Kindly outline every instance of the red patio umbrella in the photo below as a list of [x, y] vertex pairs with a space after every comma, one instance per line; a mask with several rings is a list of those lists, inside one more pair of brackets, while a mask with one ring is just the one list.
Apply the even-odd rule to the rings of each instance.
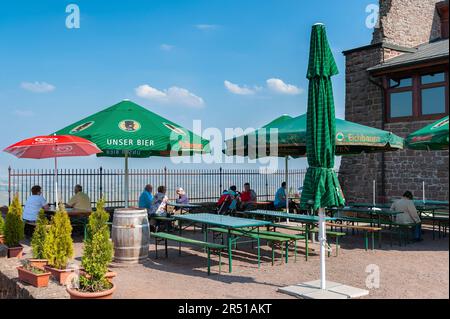
[[57, 182], [57, 157], [80, 156], [88, 156], [102, 152], [96, 145], [95, 143], [80, 137], [67, 135], [53, 135], [51, 136], [39, 136], [23, 140], [8, 147], [3, 151], [13, 155], [19, 158], [42, 159], [49, 158], [54, 158], [55, 166], [55, 201], [58, 205]]

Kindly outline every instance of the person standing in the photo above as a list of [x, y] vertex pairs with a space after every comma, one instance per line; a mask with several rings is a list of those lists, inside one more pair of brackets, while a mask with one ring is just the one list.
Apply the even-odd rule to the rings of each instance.
[[147, 184], [144, 189], [139, 198], [139, 202], [138, 204], [139, 208], [143, 209], [147, 209], [147, 212], [151, 212], [150, 211], [152, 207], [153, 197], [152, 191], [153, 193], [153, 186], [149, 184]]
[[410, 191], [406, 191], [403, 195], [402, 198], [394, 202], [391, 207], [391, 210], [395, 211], [402, 212], [402, 213], [396, 216], [396, 222], [400, 224], [415, 224], [413, 230], [414, 240], [418, 241], [422, 241], [421, 234], [421, 220], [418, 214], [415, 206], [413, 200], [413, 195]]

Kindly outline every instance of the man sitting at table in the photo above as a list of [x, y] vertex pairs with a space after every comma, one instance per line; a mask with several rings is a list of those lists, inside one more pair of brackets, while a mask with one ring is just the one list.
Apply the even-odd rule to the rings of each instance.
[[410, 191], [406, 191], [403, 195], [401, 199], [395, 201], [392, 205], [390, 210], [401, 212], [403, 213], [396, 216], [396, 222], [400, 224], [415, 224], [413, 231], [414, 233], [414, 240], [418, 241], [422, 241], [421, 234], [421, 220], [418, 214], [415, 206], [413, 200], [413, 195]]
[[176, 189], [176, 193], [178, 197], [176, 200], [176, 203], [179, 204], [189, 204], [189, 200], [184, 189], [180, 187]]
[[[286, 195], [287, 197], [286, 190], [287, 186], [286, 182], [283, 182], [280, 187], [277, 191], [275, 195], [274, 205], [275, 209], [286, 209]], [[294, 202], [290, 201], [289, 202], [289, 207], [290, 211], [291, 209], [295, 211], [297, 214], [299, 210], [297, 206]]]
[[74, 188], [74, 192], [75, 194], [68, 202], [65, 206], [68, 208], [72, 208], [76, 210], [88, 211], [92, 211], [91, 203], [90, 199], [88, 195], [82, 191], [82, 186], [77, 184]]
[[25, 234], [30, 237], [34, 230], [33, 224], [36, 222], [38, 214], [41, 209], [48, 210], [49, 206], [47, 203], [46, 199], [42, 196], [41, 189], [40, 185], [34, 185], [31, 190], [32, 195], [28, 197], [24, 207], [23, 214], [23, 219], [25, 223]]
[[152, 193], [153, 189], [152, 185], [148, 184], [147, 184], [144, 189], [139, 198], [139, 202], [138, 204], [139, 208], [143, 209], [147, 209], [147, 212], [151, 212], [150, 211], [152, 207], [153, 198], [153, 194]]
[[256, 209], [256, 203], [257, 197], [256, 192], [252, 189], [251, 188], [250, 183], [245, 183], [244, 186], [244, 191], [241, 193], [240, 198], [240, 210], [244, 211], [249, 210]]

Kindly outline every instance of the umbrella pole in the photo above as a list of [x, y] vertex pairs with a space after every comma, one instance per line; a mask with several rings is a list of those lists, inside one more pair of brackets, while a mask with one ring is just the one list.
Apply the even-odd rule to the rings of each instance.
[[[289, 177], [288, 172], [288, 160], [289, 160], [288, 156], [285, 156], [285, 173], [286, 191], [286, 210], [288, 214], [289, 212], [289, 191], [288, 187], [289, 183], [288, 181]], [[289, 223], [289, 219], [287, 219], [288, 224]]]
[[124, 178], [125, 176], [124, 187], [125, 204], [125, 208], [129, 208], [129, 181], [128, 162], [128, 150], [126, 150], [125, 153], [125, 171]]
[[373, 207], [377, 206], [376, 205], [376, 182], [377, 181], [373, 180]]
[[327, 244], [326, 240], [325, 219], [325, 213], [323, 208], [319, 208], [319, 232], [320, 254], [320, 286], [322, 290], [326, 290], [326, 272], [325, 257], [326, 253], [325, 249]]
[[425, 198], [425, 183], [424, 180], [422, 184], [424, 185], [422, 185], [423, 187], [423, 203], [425, 204], [426, 199]]
[[54, 160], [54, 177], [55, 195], [55, 210], [59, 209], [58, 208], [59, 203], [58, 196], [58, 184], [57, 180], [58, 174], [57, 172], [58, 168], [57, 161], [57, 157], [55, 157]]

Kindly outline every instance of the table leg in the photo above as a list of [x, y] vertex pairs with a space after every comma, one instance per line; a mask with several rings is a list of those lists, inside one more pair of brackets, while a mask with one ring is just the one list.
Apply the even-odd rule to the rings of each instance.
[[232, 271], [232, 244], [231, 231], [232, 230], [228, 229], [227, 237], [228, 249], [228, 253], [229, 269], [229, 273], [233, 272]]
[[305, 260], [308, 261], [309, 251], [308, 243], [309, 239], [309, 224], [306, 224], [305, 227], [305, 250], [306, 248], [305, 255]]

